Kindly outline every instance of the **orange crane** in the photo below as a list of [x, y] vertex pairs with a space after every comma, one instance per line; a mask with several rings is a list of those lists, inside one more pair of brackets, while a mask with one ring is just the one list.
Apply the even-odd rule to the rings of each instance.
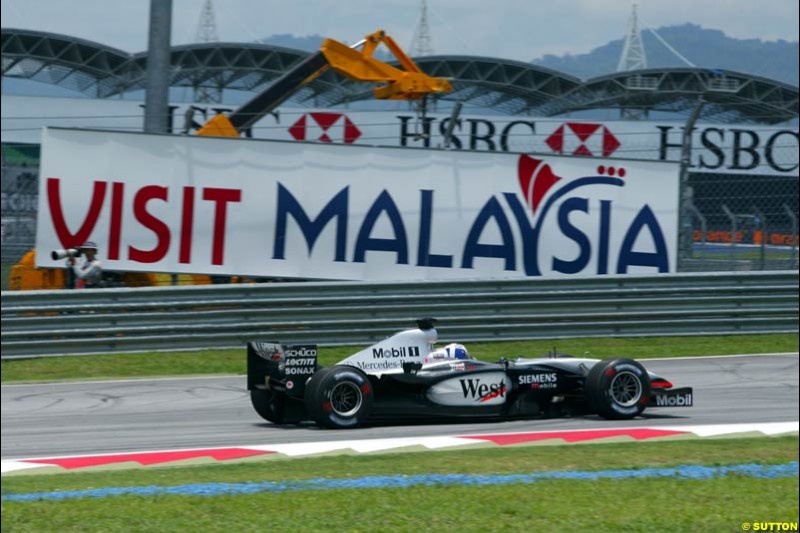
[[[383, 30], [378, 30], [350, 47], [333, 39], [325, 39], [318, 52], [313, 53], [287, 72], [259, 94], [228, 116], [220, 114], [213, 117], [198, 131], [198, 135], [238, 137], [241, 133], [276, 108], [298, 90], [311, 82], [330, 68], [346, 78], [356, 81], [386, 83], [374, 89], [374, 96], [379, 99], [412, 100], [422, 99], [431, 94], [452, 92], [452, 87], [447, 79], [426, 75]], [[373, 57], [375, 50], [382, 42], [401, 65], [402, 69], [388, 64]]]

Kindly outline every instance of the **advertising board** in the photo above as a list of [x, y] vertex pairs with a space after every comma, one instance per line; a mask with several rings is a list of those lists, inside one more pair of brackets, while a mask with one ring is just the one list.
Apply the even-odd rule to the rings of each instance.
[[[678, 167], [676, 163], [578, 157], [544, 156], [497, 152], [473, 152], [365, 147], [351, 145], [154, 135], [49, 128], [43, 134], [36, 247], [40, 250], [74, 247], [89, 239], [99, 244], [105, 268], [112, 270], [354, 280], [487, 279], [675, 273], [678, 217]], [[63, 266], [40, 252], [37, 267]]]

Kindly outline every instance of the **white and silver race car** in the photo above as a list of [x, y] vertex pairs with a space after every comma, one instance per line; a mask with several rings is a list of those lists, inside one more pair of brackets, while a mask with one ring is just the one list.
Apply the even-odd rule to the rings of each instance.
[[667, 380], [646, 370], [639, 362], [629, 358], [588, 359], [553, 353], [540, 357], [515, 356], [488, 363], [470, 357], [460, 345], [434, 350], [437, 334], [433, 319], [419, 319], [416, 328], [400, 332], [357, 353], [328, 368], [321, 368], [317, 362], [317, 346], [312, 344], [288, 345], [271, 342], [248, 342], [248, 387], [254, 408], [262, 418], [277, 424], [311, 421], [328, 428], [354, 428], [371, 421], [443, 418], [496, 419], [594, 414], [610, 419], [630, 419], [653, 407], [689, 407], [693, 404], [691, 387], [676, 388]]

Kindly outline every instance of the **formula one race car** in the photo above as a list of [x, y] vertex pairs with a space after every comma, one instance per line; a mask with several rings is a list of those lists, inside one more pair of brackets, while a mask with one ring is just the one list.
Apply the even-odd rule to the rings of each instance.
[[494, 419], [595, 414], [610, 419], [630, 419], [653, 407], [692, 407], [692, 388], [674, 389], [669, 381], [648, 371], [636, 360], [620, 358], [602, 360], [578, 358], [554, 353], [538, 358], [517, 357], [490, 363], [471, 358], [462, 345], [450, 345], [445, 349], [433, 350], [437, 335], [433, 319], [419, 319], [416, 328], [400, 332], [349, 357], [332, 367], [322, 368], [317, 364], [317, 345], [283, 345], [278, 343], [248, 342], [248, 387], [254, 408], [262, 418], [274, 423], [297, 423], [309, 420], [328, 428], [354, 428], [368, 421], [443, 418]]

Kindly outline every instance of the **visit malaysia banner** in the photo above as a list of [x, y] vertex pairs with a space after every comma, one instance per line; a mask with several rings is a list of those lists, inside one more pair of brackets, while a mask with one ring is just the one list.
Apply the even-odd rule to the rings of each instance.
[[47, 129], [43, 135], [37, 234], [37, 267], [63, 266], [63, 262], [50, 260], [49, 250], [77, 246], [88, 240], [96, 242], [106, 270], [359, 280], [488, 279], [673, 273], [676, 269], [679, 183], [677, 163], [499, 153], [427, 150], [59, 129]]

